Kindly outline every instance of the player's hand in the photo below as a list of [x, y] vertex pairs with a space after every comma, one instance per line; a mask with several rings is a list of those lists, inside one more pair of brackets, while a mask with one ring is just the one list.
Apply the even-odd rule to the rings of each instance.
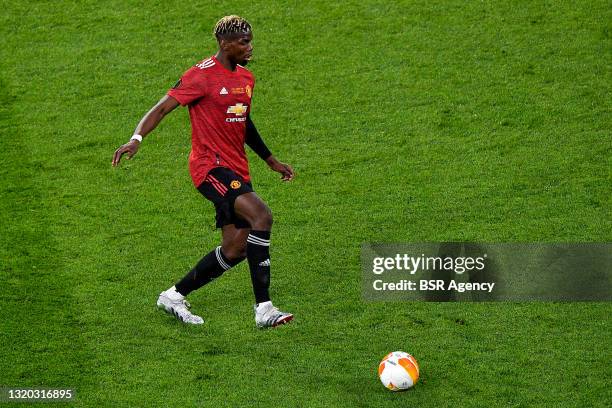
[[287, 164], [281, 162], [274, 158], [272, 155], [267, 161], [267, 163], [271, 169], [281, 174], [281, 181], [290, 181], [294, 178], [295, 174], [291, 166]]
[[131, 159], [137, 152], [140, 145], [140, 142], [136, 140], [131, 140], [117, 149], [114, 154], [112, 162], [113, 167], [119, 165], [121, 158], [123, 154], [127, 153], [127, 160]]

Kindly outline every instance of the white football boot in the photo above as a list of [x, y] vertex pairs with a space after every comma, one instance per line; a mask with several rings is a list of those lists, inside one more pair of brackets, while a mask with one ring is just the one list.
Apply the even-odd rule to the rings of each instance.
[[267, 301], [254, 306], [255, 314], [255, 319], [257, 327], [263, 328], [274, 327], [290, 322], [293, 318], [293, 314], [279, 311], [276, 307], [274, 307], [271, 301]]
[[191, 306], [189, 304], [185, 299], [185, 297], [176, 291], [174, 285], [172, 288], [160, 293], [157, 302], [158, 307], [165, 310], [168, 313], [172, 314], [179, 320], [185, 323], [192, 324], [203, 324], [204, 320], [199, 316], [193, 314], [187, 309]]

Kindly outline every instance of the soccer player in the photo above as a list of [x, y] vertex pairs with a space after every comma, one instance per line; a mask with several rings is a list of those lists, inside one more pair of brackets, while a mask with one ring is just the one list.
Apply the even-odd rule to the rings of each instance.
[[192, 131], [192, 148], [189, 159], [190, 172], [194, 185], [204, 197], [212, 202], [216, 209], [216, 226], [222, 230], [222, 243], [204, 257], [176, 284], [159, 295], [157, 305], [183, 322], [191, 324], [203, 324], [203, 318], [191, 313], [185, 297], [195, 290], [210, 282], [246, 258], [248, 262], [255, 298], [255, 319], [257, 327], [273, 327], [293, 320], [292, 314], [279, 311], [272, 303], [269, 296], [270, 274], [270, 260], [269, 251], [272, 216], [270, 209], [253, 190], [250, 180], [248, 163], [244, 147], [245, 142], [273, 171], [280, 173], [282, 181], [290, 181], [295, 176], [291, 166], [278, 161], [266, 146], [250, 117], [251, 101], [254, 84], [254, 75], [244, 67], [251, 58], [253, 50], [251, 25], [244, 19], [234, 15], [224, 17], [213, 27], [218, 46], [217, 53], [190, 68], [156, 105], [142, 118], [130, 140], [115, 151], [112, 163], [116, 167], [125, 153], [129, 160], [137, 153], [143, 138], [151, 132], [165, 116], [180, 105], [188, 106]]

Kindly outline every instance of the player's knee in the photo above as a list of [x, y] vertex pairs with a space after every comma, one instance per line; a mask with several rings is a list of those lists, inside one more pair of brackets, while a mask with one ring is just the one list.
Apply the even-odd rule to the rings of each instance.
[[226, 245], [222, 247], [222, 251], [224, 255], [228, 260], [232, 261], [243, 260], [246, 256], [246, 245], [230, 244], [231, 245]]
[[252, 228], [256, 230], [262, 230], [267, 231], [271, 230], [273, 222], [273, 218], [271, 210], [266, 206], [265, 208], [258, 212], [252, 224]]

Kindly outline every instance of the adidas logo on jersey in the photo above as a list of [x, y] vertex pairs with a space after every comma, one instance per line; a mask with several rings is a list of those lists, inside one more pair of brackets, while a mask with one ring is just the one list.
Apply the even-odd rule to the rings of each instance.
[[219, 93], [221, 95], [227, 95], [228, 93], [227, 89], [224, 86]]

